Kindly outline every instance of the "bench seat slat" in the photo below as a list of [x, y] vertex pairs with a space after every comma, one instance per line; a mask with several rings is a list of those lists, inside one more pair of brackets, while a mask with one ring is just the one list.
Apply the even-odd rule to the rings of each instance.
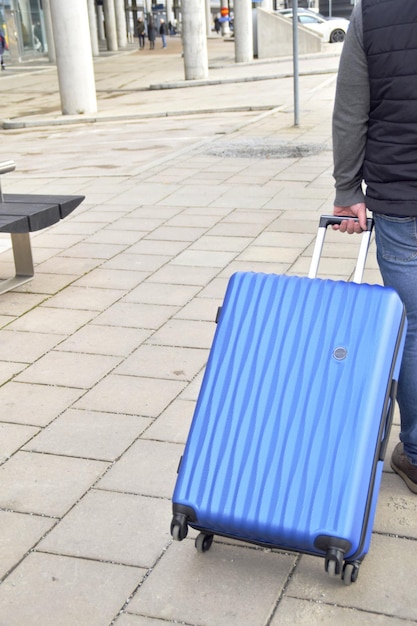
[[0, 232], [11, 233], [25, 233], [29, 232], [29, 221], [27, 216], [21, 216], [1, 215], [0, 213]]
[[66, 217], [82, 203], [86, 196], [51, 195], [39, 194], [4, 194], [3, 196], [5, 202], [20, 203], [29, 204], [34, 203], [38, 205], [41, 204], [58, 204], [62, 220]]
[[2, 202], [4, 203], [0, 203], [0, 214], [4, 216], [24, 216], [28, 218], [29, 230], [31, 232], [46, 228], [60, 221], [61, 217], [58, 204], [38, 204], [10, 203]]

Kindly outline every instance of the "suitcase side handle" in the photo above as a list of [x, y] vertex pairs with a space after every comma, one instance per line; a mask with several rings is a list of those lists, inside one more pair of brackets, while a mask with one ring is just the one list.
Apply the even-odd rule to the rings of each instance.
[[[345, 220], [353, 220], [357, 222], [357, 218], [345, 216], [321, 215], [319, 222], [319, 226], [309, 272], [308, 275], [309, 278], [316, 278], [323, 245], [328, 226], [339, 224]], [[353, 282], [357, 283], [361, 282], [365, 266], [370, 240], [374, 224], [373, 218], [367, 218], [367, 230], [362, 233], [361, 245], [359, 250]]]
[[384, 428], [380, 445], [379, 456], [379, 461], [384, 461], [393, 420], [394, 410], [396, 397], [397, 393], [398, 381], [393, 379], [391, 383], [390, 391], [388, 399], [387, 411]]

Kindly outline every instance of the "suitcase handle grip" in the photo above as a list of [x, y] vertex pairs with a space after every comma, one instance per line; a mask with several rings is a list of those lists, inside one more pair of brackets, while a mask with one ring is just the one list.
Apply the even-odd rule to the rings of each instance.
[[[322, 215], [320, 218], [318, 231], [315, 245], [311, 261], [310, 269], [308, 275], [309, 278], [316, 278], [322, 249], [328, 225], [340, 224], [343, 220], [351, 220], [358, 221], [357, 218], [346, 216]], [[367, 218], [367, 230], [362, 232], [362, 237], [361, 244], [357, 260], [353, 282], [357, 283], [361, 282], [365, 266], [367, 254], [374, 223], [373, 218]]]
[[[340, 225], [343, 221], [348, 220], [352, 220], [358, 223], [358, 218], [354, 217], [347, 216], [322, 215], [319, 221], [319, 228], [326, 228], [330, 225]], [[374, 223], [374, 221], [371, 217], [366, 219], [367, 227], [366, 231], [372, 231]]]

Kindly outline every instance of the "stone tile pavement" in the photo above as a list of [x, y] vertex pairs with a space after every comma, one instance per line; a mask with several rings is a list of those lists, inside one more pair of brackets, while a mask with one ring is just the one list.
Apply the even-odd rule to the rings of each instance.
[[[36, 274], [32, 282], [0, 297], [0, 626], [160, 626], [177, 623], [193, 626], [276, 626], [286, 624], [335, 624], [405, 625], [417, 622], [414, 581], [417, 573], [417, 501], [389, 467], [385, 468], [371, 547], [356, 584], [348, 587], [326, 576], [321, 559], [217, 539], [208, 553], [199, 555], [193, 547], [194, 530], [182, 543], [170, 541], [171, 495], [215, 327], [214, 319], [229, 277], [236, 269], [307, 274], [319, 214], [331, 212], [332, 197], [330, 121], [339, 48], [328, 46], [322, 55], [300, 59], [300, 126], [293, 126], [291, 59], [235, 65], [232, 42], [209, 39], [210, 77], [203, 86], [185, 84], [179, 41], [170, 38], [167, 51], [128, 51], [101, 57], [95, 61], [99, 106], [97, 121], [61, 118], [55, 69], [42, 65], [9, 68], [2, 76], [2, 120], [15, 121], [1, 131], [3, 158], [16, 160], [18, 170], [2, 178], [4, 192], [77, 193], [87, 196], [83, 204], [65, 221], [32, 237]], [[346, 279], [352, 276], [358, 239], [330, 233], [320, 271], [323, 276]], [[11, 273], [12, 260], [7, 237], [3, 236], [0, 275]], [[380, 282], [373, 243], [364, 280]], [[398, 437], [398, 416], [391, 437], [389, 454]]]

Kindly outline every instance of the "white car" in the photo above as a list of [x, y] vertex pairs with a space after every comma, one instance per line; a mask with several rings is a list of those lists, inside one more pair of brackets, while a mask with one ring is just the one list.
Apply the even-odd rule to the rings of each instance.
[[[299, 9], [298, 12], [298, 22], [321, 36], [325, 42], [335, 43], [338, 42], [343, 42], [350, 23], [349, 20], [342, 18], [326, 18], [312, 11]], [[279, 14], [292, 19], [292, 9], [288, 9], [286, 10], [278, 11]]]

